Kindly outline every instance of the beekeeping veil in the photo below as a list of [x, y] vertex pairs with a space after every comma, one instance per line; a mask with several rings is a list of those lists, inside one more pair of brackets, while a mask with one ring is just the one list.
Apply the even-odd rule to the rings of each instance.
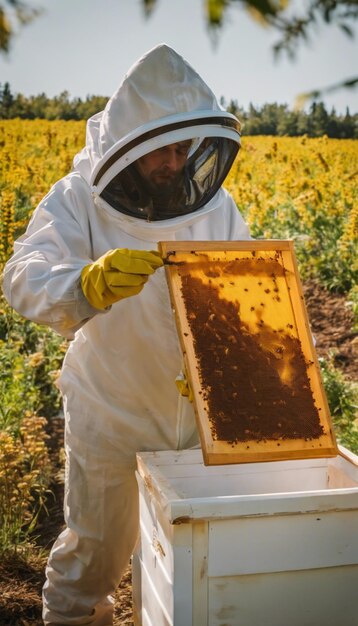
[[[212, 92], [202, 79], [181, 56], [165, 44], [160, 44], [144, 55], [128, 72], [118, 90], [108, 102], [105, 110], [91, 119], [87, 127], [87, 146], [85, 151], [91, 162], [89, 181], [93, 194], [122, 214], [148, 221], [166, 220], [196, 212], [212, 199], [222, 184], [240, 147], [240, 128], [238, 119], [221, 108]], [[136, 161], [141, 157], [161, 147], [192, 139], [184, 169], [165, 193], [148, 185], [138, 172]], [[81, 171], [81, 161], [86, 157], [84, 153], [78, 156], [75, 166]]]

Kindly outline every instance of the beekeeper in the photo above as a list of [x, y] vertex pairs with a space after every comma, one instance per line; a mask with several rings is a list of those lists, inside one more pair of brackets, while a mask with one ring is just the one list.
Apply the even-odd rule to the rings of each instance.
[[87, 123], [86, 146], [75, 158], [73, 170], [53, 186], [34, 212], [25, 235], [15, 243], [14, 254], [5, 267], [4, 292], [10, 304], [25, 317], [48, 326], [70, 340], [60, 379], [66, 424], [65, 443], [67, 460], [64, 509], [66, 528], [57, 539], [49, 557], [43, 594], [44, 624], [110, 626], [113, 615], [112, 595], [127, 567], [138, 536], [138, 498], [135, 471], [136, 451], [188, 448], [198, 442], [192, 405], [178, 390], [175, 381], [183, 365], [162, 262], [157, 249], [158, 240], [248, 240], [249, 231], [231, 197], [221, 186], [241, 146], [238, 120], [220, 107], [213, 93], [190, 65], [172, 49], [163, 43], [146, 53], [128, 72], [103, 111], [93, 116]]

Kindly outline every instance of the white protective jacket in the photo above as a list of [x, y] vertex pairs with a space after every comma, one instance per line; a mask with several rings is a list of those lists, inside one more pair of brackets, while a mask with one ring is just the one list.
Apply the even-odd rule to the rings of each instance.
[[76, 416], [70, 425], [71, 432], [80, 439], [84, 437], [96, 444], [97, 449], [110, 445], [125, 458], [132, 459], [136, 450], [177, 449], [196, 443], [196, 431], [192, 405], [178, 394], [175, 380], [181, 369], [182, 359], [163, 267], [154, 273], [139, 295], [120, 301], [104, 312], [93, 309], [85, 299], [80, 286], [81, 269], [112, 248], [156, 249], [158, 241], [177, 240], [237, 240], [249, 238], [249, 232], [230, 195], [222, 187], [209, 202], [194, 213], [163, 221], [149, 222], [120, 213], [100, 198], [94, 182], [96, 173], [108, 162], [116, 146], [126, 137], [138, 136], [138, 128], [156, 125], [163, 118], [184, 119], [194, 111], [222, 110], [208, 87], [186, 62], [166, 45], [160, 45], [146, 55], [130, 70], [104, 110], [89, 120], [87, 125], [86, 146], [75, 158], [73, 171], [56, 183], [34, 212], [26, 233], [15, 244], [14, 254], [5, 267], [4, 292], [10, 304], [25, 317], [50, 327], [71, 340], [62, 370], [60, 385], [71, 413]]

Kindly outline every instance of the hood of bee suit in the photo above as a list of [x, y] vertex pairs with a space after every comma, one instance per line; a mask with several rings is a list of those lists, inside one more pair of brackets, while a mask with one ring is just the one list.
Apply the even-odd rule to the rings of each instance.
[[[118, 89], [109, 100], [105, 109], [88, 120], [86, 131], [86, 147], [74, 158], [74, 167], [89, 184], [95, 203], [99, 208], [107, 210], [120, 220], [120, 226], [128, 232], [138, 227], [142, 230], [177, 228], [188, 225], [216, 207], [215, 196], [228, 172], [240, 146], [239, 122], [235, 117], [222, 109], [212, 91], [194, 69], [174, 50], [165, 44], [160, 44], [141, 57], [128, 71]], [[171, 194], [160, 201], [151, 197], [146, 186], [142, 186], [135, 165], [137, 159], [165, 145], [192, 140], [185, 168], [178, 184]]]

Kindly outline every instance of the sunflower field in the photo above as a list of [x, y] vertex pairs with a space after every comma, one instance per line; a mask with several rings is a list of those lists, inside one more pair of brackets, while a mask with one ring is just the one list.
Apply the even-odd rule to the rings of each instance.
[[243, 148], [225, 184], [234, 197], [240, 210], [249, 224], [253, 237], [294, 239], [302, 278], [315, 277], [329, 289], [347, 293], [354, 287], [357, 272], [358, 216], [358, 145], [356, 140], [336, 140], [325, 137], [310, 138], [304, 136], [299, 138], [287, 137], [243, 137]]
[[[358, 238], [357, 167], [357, 141], [301, 137], [243, 137], [240, 153], [225, 183], [226, 188], [231, 192], [254, 237], [288, 239], [294, 240], [302, 280], [314, 278], [328, 289], [344, 294], [357, 314], [358, 296], [356, 283]], [[61, 407], [56, 381], [67, 346], [63, 339], [47, 328], [24, 319], [11, 309], [1, 295], [0, 313], [0, 545], [2, 550], [23, 546], [34, 531], [39, 513], [46, 506], [53, 470], [47, 446], [46, 420], [58, 414]], [[34, 209], [53, 183], [71, 170], [73, 155], [83, 147], [85, 139], [85, 121], [17, 120], [0, 121], [0, 272], [12, 252], [14, 240], [24, 231]], [[342, 428], [342, 443], [358, 453], [358, 436], [356, 417], [357, 390], [355, 385], [346, 382], [324, 363], [329, 399], [334, 402], [332, 389], [345, 398], [345, 417], [350, 436], [345, 439]]]

